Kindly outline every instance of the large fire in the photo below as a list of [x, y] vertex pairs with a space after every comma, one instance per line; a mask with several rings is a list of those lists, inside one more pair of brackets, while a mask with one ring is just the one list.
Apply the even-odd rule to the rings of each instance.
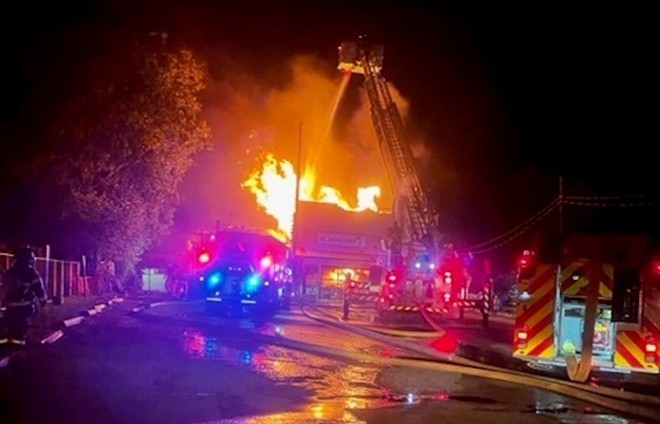
[[[252, 173], [242, 186], [249, 189], [255, 196], [257, 202], [268, 214], [276, 219], [278, 228], [270, 232], [282, 240], [290, 240], [293, 226], [293, 218], [295, 210], [296, 173], [292, 164], [285, 160], [280, 160], [271, 154], [267, 154], [264, 161], [259, 168]], [[337, 189], [324, 185], [318, 185], [313, 170], [306, 169], [299, 181], [299, 200], [334, 204], [343, 209], [349, 211], [359, 212], [367, 210], [378, 211], [376, 200], [382, 194], [379, 186], [362, 187], [357, 189], [357, 204], [351, 204]]]

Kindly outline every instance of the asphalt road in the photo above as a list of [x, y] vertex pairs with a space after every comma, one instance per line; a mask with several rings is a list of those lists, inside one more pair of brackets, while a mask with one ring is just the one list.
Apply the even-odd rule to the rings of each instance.
[[402, 363], [396, 359], [420, 356], [398, 347], [311, 320], [298, 311], [285, 312], [269, 320], [207, 317], [199, 303], [166, 304], [134, 312], [135, 303], [125, 302], [105, 308], [103, 312], [72, 327], [56, 343], [32, 346], [15, 355], [9, 365], [0, 369], [0, 423], [372, 423], [585, 423], [630, 424], [646, 422], [627, 418], [594, 405], [545, 390], [457, 373], [435, 371]]

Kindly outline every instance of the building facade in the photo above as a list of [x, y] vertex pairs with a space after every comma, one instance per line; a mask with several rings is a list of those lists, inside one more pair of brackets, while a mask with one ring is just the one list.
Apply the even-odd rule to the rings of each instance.
[[308, 202], [300, 202], [296, 219], [295, 240], [295, 257], [297, 265], [299, 290], [307, 299], [334, 299], [341, 298], [344, 285], [350, 280], [360, 283], [378, 283], [381, 279], [381, 270], [388, 264], [387, 252], [384, 248], [383, 242], [394, 222], [391, 213], [377, 213], [372, 211], [350, 212], [331, 204]]

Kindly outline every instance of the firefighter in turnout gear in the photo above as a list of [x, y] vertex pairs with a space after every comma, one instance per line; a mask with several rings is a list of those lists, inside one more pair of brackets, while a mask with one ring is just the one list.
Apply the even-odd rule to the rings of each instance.
[[5, 316], [5, 324], [9, 343], [25, 345], [30, 319], [37, 312], [38, 308], [45, 306], [47, 300], [43, 280], [39, 273], [34, 267], [36, 256], [31, 248], [21, 248], [16, 251], [14, 257], [15, 261], [12, 267], [2, 275], [2, 297], [3, 303], [6, 307]]

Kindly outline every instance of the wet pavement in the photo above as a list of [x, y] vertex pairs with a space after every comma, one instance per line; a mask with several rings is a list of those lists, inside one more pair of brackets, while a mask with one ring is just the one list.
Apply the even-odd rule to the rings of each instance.
[[[205, 316], [202, 303], [161, 302], [149, 308], [140, 307], [152, 299], [127, 298], [124, 302], [112, 304], [99, 313], [70, 328], [55, 344], [36, 346], [18, 354], [17, 360], [0, 371], [0, 422], [133, 423], [412, 423], [458, 422], [523, 423], [638, 423], [584, 402], [534, 388], [453, 373], [433, 371], [412, 366], [387, 365], [387, 359], [414, 355], [399, 348], [311, 320], [298, 310], [282, 313], [268, 320], [232, 319]], [[380, 361], [364, 361], [371, 356]]]
[[[419, 345], [444, 354], [454, 354], [459, 357], [483, 364], [541, 376], [549, 377], [568, 382], [565, 368], [557, 367], [545, 370], [529, 368], [526, 363], [512, 356], [512, 345], [514, 322], [513, 314], [494, 312], [489, 315], [488, 325], [484, 325], [482, 314], [478, 310], [465, 311], [464, 317], [433, 314], [429, 317], [433, 322], [422, 319], [418, 312], [410, 312], [406, 315], [417, 315], [414, 320], [410, 317], [401, 319], [403, 323], [415, 322], [422, 323], [412, 326], [408, 324], [390, 325], [391, 328], [414, 330], [420, 333], [430, 332], [437, 328], [441, 329], [442, 335], [434, 338], [418, 337], [411, 338]], [[593, 371], [587, 384], [656, 396], [660, 393], [660, 380], [657, 375], [640, 373], [624, 374]], [[342, 315], [339, 305], [329, 305], [320, 308], [324, 313], [340, 321]], [[366, 315], [357, 308], [358, 313], [350, 317], [349, 323], [365, 326], [373, 326], [373, 321], [360, 319]]]
[[[144, 304], [171, 300], [170, 296], [163, 293], [151, 293], [146, 292], [131, 295], [127, 298], [118, 294], [114, 294], [66, 297], [56, 304], [49, 300], [46, 306], [42, 307], [30, 320], [29, 330], [26, 339], [28, 347], [53, 343], [63, 336], [65, 331], [69, 328], [76, 326], [102, 312], [104, 308], [126, 301], [132, 307]], [[0, 367], [7, 366], [13, 354], [17, 349], [1, 336], [2, 343], [0, 343]], [[4, 311], [0, 310], [0, 323], [1, 325]]]

